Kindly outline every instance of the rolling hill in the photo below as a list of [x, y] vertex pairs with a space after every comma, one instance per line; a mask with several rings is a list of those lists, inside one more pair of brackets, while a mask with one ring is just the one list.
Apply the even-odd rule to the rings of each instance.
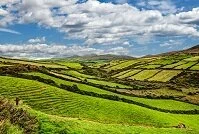
[[[29, 133], [40, 133], [44, 134], [53, 133], [96, 133], [103, 134], [111, 133], [116, 134], [133, 133], [161, 133], [165, 134], [169, 133], [176, 134], [195, 134], [199, 133], [199, 80], [199, 47], [198, 45], [189, 49], [176, 52], [172, 52], [158, 55], [139, 58], [135, 58], [127, 56], [103, 55], [91, 55], [81, 57], [77, 56], [69, 58], [41, 60], [16, 59], [1, 57], [0, 62], [0, 131], [13, 134], [21, 134], [30, 131]], [[15, 104], [18, 99], [19, 105]], [[27, 123], [22, 123], [25, 119]]]

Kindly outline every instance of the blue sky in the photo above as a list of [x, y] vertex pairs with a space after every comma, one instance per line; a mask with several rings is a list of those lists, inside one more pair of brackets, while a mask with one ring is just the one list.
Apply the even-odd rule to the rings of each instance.
[[199, 43], [199, 0], [112, 0], [58, 0], [0, 0], [0, 55], [7, 56], [33, 58], [41, 58], [62, 57], [74, 55], [97, 54], [114, 54], [123, 55], [140, 56], [184, 49], [191, 47]]

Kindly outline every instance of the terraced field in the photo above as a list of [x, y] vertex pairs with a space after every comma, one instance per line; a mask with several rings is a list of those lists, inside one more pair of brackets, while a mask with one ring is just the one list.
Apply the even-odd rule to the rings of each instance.
[[183, 71], [173, 70], [164, 70], [160, 72], [151, 78], [147, 80], [152, 81], [157, 81], [166, 82], [173, 78], [175, 76], [181, 73]]
[[130, 79], [141, 80], [145, 80], [153, 76], [159, 72], [161, 70], [144, 70], [142, 71], [137, 74], [130, 77], [129, 76]]
[[[71, 86], [75, 84], [79, 87], [79, 89], [84, 91], [88, 91], [100, 94], [104, 94], [118, 96], [122, 98], [124, 98], [138, 102], [141, 102], [145, 104], [146, 99], [147, 100], [150, 102], [146, 104], [148, 105], [163, 109], [176, 110], [188, 110], [199, 109], [199, 106], [192, 105], [187, 103], [180, 102], [172, 100], [166, 101], [167, 100], [155, 99], [156, 100], [142, 98], [134, 97], [127, 96], [114, 93], [107, 91], [91, 86], [83, 84], [76, 83], [63, 80], [50, 76], [46, 75], [47, 74], [37, 73], [29, 73], [30, 75], [39, 76], [46, 79], [50, 79], [55, 81], [58, 85], [63, 84]], [[182, 109], [174, 107], [170, 107], [171, 106], [169, 105], [177, 104], [181, 103], [181, 107]], [[165, 107], [164, 105], [161, 105], [161, 103], [167, 103], [167, 104], [169, 107]], [[151, 102], [155, 102], [153, 101], [157, 101], [158, 102], [154, 103], [159, 105], [155, 105]], [[189, 108], [192, 107], [192, 109]], [[114, 85], [115, 87], [115, 82]]]
[[182, 121], [190, 128], [197, 132], [198, 121], [199, 115], [177, 115], [159, 112], [151, 110], [138, 106], [124, 103], [84, 96], [72, 93], [44, 84], [30, 80], [26, 80], [17, 78], [14, 79], [10, 77], [2, 76], [0, 77], [1, 81], [0, 94], [9, 98], [20, 97], [23, 101], [23, 102], [27, 104], [36, 110], [38, 110], [50, 114], [58, 115], [60, 116], [77, 117], [81, 119], [86, 119], [95, 121], [99, 121], [103, 123], [114, 123], [133, 124], [149, 126], [162, 127], [170, 127], [178, 125], [178, 123]]

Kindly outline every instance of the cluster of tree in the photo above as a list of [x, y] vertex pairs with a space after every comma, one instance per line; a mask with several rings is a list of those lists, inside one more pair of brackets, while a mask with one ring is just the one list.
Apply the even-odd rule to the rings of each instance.
[[[25, 134], [29, 134], [36, 133], [38, 130], [38, 119], [37, 121], [36, 117], [32, 116], [21, 108], [20, 109], [15, 107], [14, 104], [11, 103], [3, 99], [0, 99], [0, 121], [1, 123], [7, 121], [14, 125], [18, 125], [21, 129], [22, 127]], [[7, 125], [5, 124], [4, 124], [0, 126], [0, 132], [2, 132], [6, 131], [4, 125]]]

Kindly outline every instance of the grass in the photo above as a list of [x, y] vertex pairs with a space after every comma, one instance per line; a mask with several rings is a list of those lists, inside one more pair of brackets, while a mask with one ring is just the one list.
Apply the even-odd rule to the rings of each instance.
[[118, 64], [107, 69], [110, 70], [108, 71], [115, 70], [122, 69], [130, 66], [139, 62], [139, 60], [128, 60], [130, 61], [123, 62], [120, 64]]
[[[161, 65], [152, 65], [151, 63], [150, 65], [142, 66], [140, 68], [145, 68], [145, 69], [155, 69], [155, 68], [159, 68]], [[139, 68], [139, 67], [138, 68]]]
[[121, 79], [129, 77], [141, 71], [142, 70], [131, 70], [131, 71], [124, 74], [118, 77], [117, 78]]
[[118, 77], [132, 70], [125, 70], [127, 71], [123, 71], [112, 76], [113, 78]]
[[53, 72], [50, 72], [51, 74], [65, 78], [70, 80], [77, 81], [81, 81], [81, 80], [74, 77], [73, 77], [66, 75]]
[[74, 77], [82, 79], [95, 78], [95, 76], [88, 75], [81, 73], [77, 71], [72, 70], [68, 70], [66, 71], [62, 71], [63, 74], [70, 75]]
[[24, 64], [28, 64], [38, 66], [44, 66], [48, 68], [60, 68], [67, 69], [67, 67], [59, 65], [58, 65], [51, 63], [41, 63], [33, 61], [18, 60], [16, 59], [8, 59], [0, 58], [0, 61], [7, 62], [15, 63]]
[[69, 68], [76, 69], [82, 69], [83, 66], [79, 63], [77, 62], [70, 62], [62, 61], [59, 61], [55, 62], [55, 63], [65, 66]]
[[106, 85], [110, 87], [114, 87], [125, 88], [132, 88], [132, 87], [121, 84], [111, 82], [99, 80], [91, 79], [87, 79], [87, 81], [95, 84]]
[[199, 61], [199, 56], [196, 56], [189, 58], [183, 60], [188, 61]]
[[137, 74], [130, 77], [129, 78], [137, 80], [145, 80], [151, 77], [160, 71], [161, 70], [144, 70], [142, 71]]
[[110, 92], [103, 90], [102, 90], [98, 88], [84, 84], [76, 83], [77, 82], [72, 82], [56, 78], [42, 73], [32, 72], [27, 74], [30, 74], [28, 75], [39, 76], [45, 79], [50, 79], [56, 82], [58, 85], [63, 84], [70, 86], [75, 85], [77, 85], [79, 89], [80, 88], [82, 90], [86, 91], [95, 92], [101, 94], [107, 94]]
[[163, 65], [168, 65], [173, 63], [177, 60], [165, 59], [158, 59], [154, 61], [153, 61], [150, 63], [149, 64]]
[[[63, 84], [71, 86], [74, 84], [76, 84], [81, 90], [94, 92], [100, 94], [105, 94], [118, 96], [122, 98], [124, 98], [135, 101], [140, 102], [146, 103], [145, 102], [145, 100], [148, 100], [149, 101], [148, 105], [164, 109], [175, 110], [188, 110], [199, 109], [199, 107], [191, 104], [181, 102], [181, 108], [185, 107], [183, 108], [185, 109], [179, 109], [175, 107], [164, 107], [164, 105], [150, 105], [153, 104], [149, 102], [151, 102], [151, 99], [140, 98], [136, 97], [132, 97], [118, 94], [103, 90], [102, 90], [98, 88], [83, 84], [76, 83], [62, 80], [54, 77], [49, 76], [44, 74], [38, 73], [29, 73], [36, 76], [39, 76], [46, 79], [50, 79], [54, 80], [57, 84]], [[173, 100], [169, 101], [158, 99], [153, 100], [152, 102], [156, 101], [163, 104], [168, 103], [168, 105], [172, 105], [179, 104], [179, 103], [180, 102], [176, 101]], [[192, 109], [190, 109], [188, 108], [192, 107]], [[156, 104], [158, 104], [157, 102]], [[144, 101], [141, 101], [142, 100]]]
[[92, 121], [97, 121], [103, 123], [118, 123], [132, 125], [136, 124], [139, 125], [144, 126], [167, 127], [177, 126], [180, 122], [185, 123], [188, 128], [194, 129], [196, 132], [199, 124], [198, 119], [199, 119], [199, 115], [180, 115], [164, 113], [152, 110], [147, 109], [139, 106], [118, 102], [96, 98], [85, 96], [80, 95], [73, 93], [35, 81], [9, 77], [5, 76], [1, 76], [0, 79], [1, 81], [0, 94], [7, 97], [12, 98], [18, 97], [24, 101], [24, 103], [29, 105], [36, 110], [50, 114], [68, 117], [77, 117], [81, 119], [84, 119]]
[[173, 64], [167, 65], [161, 68], [173, 68], [183, 64], [184, 64], [188, 63], [184, 61], [180, 61], [178, 62]]
[[192, 66], [198, 62], [188, 62], [188, 63], [175, 67], [175, 69], [186, 69]]
[[199, 70], [199, 63], [190, 68], [190, 70]]
[[88, 134], [117, 134], [134, 134], [143, 133], [152, 134], [156, 133], [167, 134], [190, 134], [194, 133], [193, 131], [186, 129], [166, 128], [156, 128], [152, 127], [138, 126], [134, 125], [134, 126], [118, 124], [104, 124], [102, 123], [85, 120], [80, 120], [77, 118], [71, 118], [63, 117], [52, 115], [45, 114], [45, 113], [34, 110], [26, 106], [25, 109], [26, 109], [32, 114], [36, 116], [39, 120], [40, 128], [39, 133], [45, 134], [52, 133], [62, 133], [75, 134], [73, 133], [83, 134], [87, 133]]
[[152, 81], [157, 81], [166, 82], [173, 78], [175, 76], [181, 73], [183, 71], [173, 70], [164, 70], [160, 72], [151, 78], [147, 80]]

